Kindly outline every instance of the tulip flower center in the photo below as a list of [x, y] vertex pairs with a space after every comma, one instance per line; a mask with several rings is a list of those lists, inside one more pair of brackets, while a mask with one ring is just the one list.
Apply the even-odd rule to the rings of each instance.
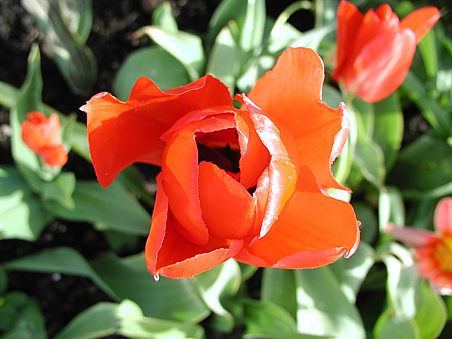
[[440, 243], [436, 246], [435, 252], [435, 256], [438, 261], [440, 265], [442, 270], [448, 271], [452, 271], [452, 237], [449, 237], [443, 236]]
[[240, 156], [240, 152], [237, 133], [235, 129], [228, 129], [209, 133], [199, 133], [196, 137], [198, 153], [198, 163], [205, 161], [211, 162], [227, 172], [238, 173], [240, 172], [239, 164]]

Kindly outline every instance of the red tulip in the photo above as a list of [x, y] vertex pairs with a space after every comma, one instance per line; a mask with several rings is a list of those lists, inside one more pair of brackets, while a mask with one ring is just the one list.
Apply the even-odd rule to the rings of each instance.
[[329, 197], [323, 189], [330, 187], [345, 189], [334, 180], [330, 166], [340, 152], [345, 141], [348, 131], [344, 118], [344, 106], [334, 109], [328, 107], [320, 98], [324, 78], [323, 63], [316, 53], [309, 49], [299, 48], [286, 50], [279, 58], [275, 67], [260, 78], [248, 96], [240, 95], [235, 98], [243, 104], [240, 109], [234, 108], [227, 88], [218, 80], [210, 76], [206, 76], [185, 86], [163, 92], [151, 81], [144, 77], [137, 81], [126, 103], [105, 92], [95, 96], [81, 109], [87, 113], [89, 145], [95, 170], [100, 184], [107, 187], [126, 166], [136, 162], [144, 162], [162, 166], [162, 172], [157, 177], [157, 194], [150, 231], [146, 246], [147, 269], [157, 278], [159, 274], [173, 278], [191, 277], [209, 269], [233, 257], [242, 262], [258, 266], [286, 268], [311, 268], [331, 263], [344, 253], [348, 256], [353, 254], [359, 242], [359, 231], [354, 211], [350, 204]]
[[415, 253], [418, 260], [418, 267], [421, 275], [429, 279], [432, 285], [442, 294], [452, 295], [452, 197], [441, 199], [436, 208], [434, 218], [434, 225], [436, 233], [428, 231], [419, 230], [409, 227], [399, 227], [392, 224], [388, 225], [388, 231], [398, 240], [417, 250]]
[[22, 138], [26, 145], [38, 155], [41, 156], [45, 163], [53, 167], [61, 167], [68, 161], [68, 156], [65, 148], [60, 139], [60, 122], [57, 114], [51, 114], [49, 118], [39, 112], [30, 112], [27, 116], [27, 120], [22, 123]]
[[383, 4], [375, 11], [371, 9], [364, 16], [351, 2], [341, 1], [337, 14], [337, 64], [332, 76], [334, 80], [342, 82], [347, 92], [359, 97], [368, 102], [377, 102], [387, 97], [402, 84], [411, 65], [417, 44], [439, 19], [440, 15], [439, 10], [434, 7], [427, 7], [416, 10], [400, 21], [396, 14], [392, 11], [389, 5]]

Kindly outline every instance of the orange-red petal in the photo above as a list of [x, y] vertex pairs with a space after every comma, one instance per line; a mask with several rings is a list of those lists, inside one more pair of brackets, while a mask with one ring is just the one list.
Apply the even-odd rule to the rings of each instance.
[[210, 162], [201, 162], [199, 165], [199, 197], [202, 211], [202, 215], [210, 234], [216, 237], [227, 239], [240, 239], [251, 236], [250, 232], [253, 226], [255, 201], [244, 187], [222, 169]]
[[414, 11], [409, 14], [403, 19], [401, 20], [400, 25], [400, 29], [410, 29], [415, 33], [416, 37], [416, 43], [419, 43], [425, 35], [435, 24], [439, 19], [441, 15], [439, 11], [436, 7], [425, 7]]
[[411, 65], [414, 55], [416, 46], [414, 33], [410, 30], [404, 30], [400, 32], [394, 32], [388, 31], [379, 35], [367, 44], [361, 51], [359, 55], [355, 60], [349, 74], [345, 80], [348, 85], [349, 90], [368, 102], [376, 102], [382, 100], [396, 90], [401, 84], [405, 78]]
[[60, 145], [49, 147], [43, 148], [40, 154], [41, 154], [43, 158], [45, 163], [46, 163], [50, 166], [57, 167], [61, 167], [65, 165], [68, 160], [68, 155], [66, 151], [65, 146], [62, 144], [58, 144]]
[[300, 178], [296, 191], [286, 205], [279, 218], [265, 237], [251, 241], [235, 258], [241, 261], [254, 265], [284, 268], [312, 268], [330, 263], [337, 259], [344, 251], [348, 257], [353, 254], [359, 242], [360, 233], [355, 214], [350, 204], [328, 197], [320, 192], [314, 177], [308, 168], [304, 167], [300, 171]]
[[163, 174], [163, 184], [165, 191], [169, 198], [170, 209], [180, 224], [180, 233], [193, 242], [201, 245], [207, 243], [208, 239], [208, 231], [202, 217], [202, 215], [199, 198], [198, 183], [198, 152], [196, 142], [196, 133], [207, 133], [230, 128], [235, 128], [234, 116], [230, 113], [206, 117], [205, 119], [188, 124], [183, 128], [172, 133], [169, 138], [163, 154], [162, 172]]
[[218, 80], [210, 76], [205, 76], [185, 86], [165, 92], [161, 91], [154, 82], [145, 77], [139, 79], [132, 90], [127, 102], [122, 102], [108, 93], [100, 93], [92, 97], [81, 109], [87, 113], [87, 122], [90, 150], [93, 163], [100, 184], [104, 187], [109, 185], [124, 168], [135, 162], [145, 162], [161, 166], [161, 158], [164, 145], [160, 138], [175, 122], [190, 111], [215, 106], [232, 104], [228, 89]]
[[[251, 91], [248, 97], [265, 112], [280, 130], [287, 130], [296, 143], [298, 151], [298, 164], [309, 166], [320, 184], [325, 187], [344, 188], [337, 183], [332, 175], [330, 168], [332, 156], [332, 152], [335, 136], [342, 130], [343, 108], [333, 109], [329, 108], [321, 99], [322, 88], [324, 79], [324, 69], [322, 60], [313, 50], [304, 48], [291, 48], [282, 53], [273, 69], [260, 78]], [[283, 143], [289, 143], [282, 135]]]
[[179, 226], [177, 221], [168, 208], [168, 198], [165, 193], [162, 181], [161, 174], [157, 178], [157, 195], [152, 220], [150, 232], [146, 244], [146, 261], [149, 272], [157, 279], [160, 274], [170, 278], [183, 278], [190, 277], [208, 270], [220, 264], [230, 258], [238, 252], [243, 244], [243, 240], [235, 241], [228, 241], [212, 237], [209, 239], [208, 243], [202, 246], [194, 244], [178, 233]]

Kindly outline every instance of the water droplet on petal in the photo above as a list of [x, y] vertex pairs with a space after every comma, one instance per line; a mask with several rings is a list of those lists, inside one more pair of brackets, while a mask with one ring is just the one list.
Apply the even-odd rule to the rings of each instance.
[[158, 273], [154, 273], [153, 276], [155, 281], [158, 282], [159, 280], [159, 274]]

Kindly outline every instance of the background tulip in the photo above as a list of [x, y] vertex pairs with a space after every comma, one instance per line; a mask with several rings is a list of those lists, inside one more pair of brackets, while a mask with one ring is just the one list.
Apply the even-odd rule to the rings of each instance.
[[434, 7], [427, 7], [416, 10], [400, 21], [388, 4], [383, 4], [375, 11], [371, 9], [364, 15], [351, 3], [347, 1], [341, 1], [337, 14], [337, 64], [331, 78], [342, 83], [346, 91], [355, 96], [359, 97], [368, 102], [377, 102], [387, 97], [399, 87], [405, 78], [412, 62], [417, 44], [439, 19], [440, 15], [439, 10]]

